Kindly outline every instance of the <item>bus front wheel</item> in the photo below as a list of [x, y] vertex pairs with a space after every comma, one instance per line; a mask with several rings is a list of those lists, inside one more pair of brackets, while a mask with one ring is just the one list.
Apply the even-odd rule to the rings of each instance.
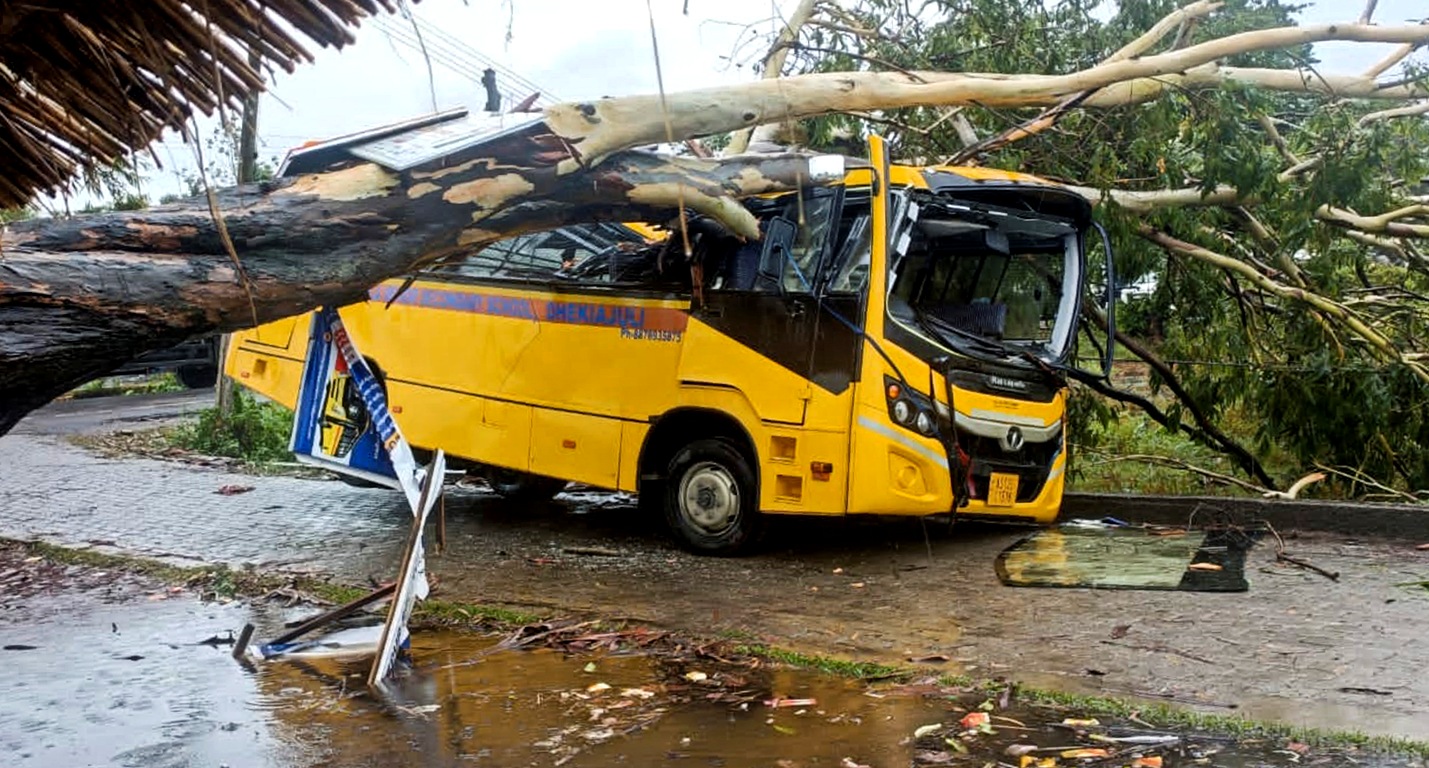
[[673, 533], [691, 550], [702, 554], [733, 555], [745, 552], [756, 542], [761, 520], [757, 508], [758, 499], [754, 473], [744, 455], [726, 440], [706, 439], [693, 442], [676, 452], [670, 462], [664, 500], [666, 519]]

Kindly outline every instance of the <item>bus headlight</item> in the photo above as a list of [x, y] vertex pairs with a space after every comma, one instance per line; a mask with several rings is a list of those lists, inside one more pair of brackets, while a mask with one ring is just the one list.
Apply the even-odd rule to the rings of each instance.
[[936, 431], [936, 421], [931, 413], [926, 410], [920, 410], [917, 414], [914, 427], [922, 434], [928, 436], [934, 435]]
[[907, 426], [911, 425], [913, 421], [913, 406], [907, 399], [897, 399], [892, 404], [892, 414], [895, 421], [902, 425]]

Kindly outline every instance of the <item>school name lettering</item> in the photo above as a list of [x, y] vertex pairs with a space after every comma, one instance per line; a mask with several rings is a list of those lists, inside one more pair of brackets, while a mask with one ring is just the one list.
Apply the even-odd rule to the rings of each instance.
[[[558, 323], [611, 327], [625, 330], [646, 328], [648, 318], [645, 307], [636, 306], [557, 301], [465, 292], [423, 287], [413, 287], [399, 294], [396, 286], [383, 285], [372, 289], [368, 295], [375, 302], [481, 314]], [[662, 331], [667, 334], [679, 331]]]

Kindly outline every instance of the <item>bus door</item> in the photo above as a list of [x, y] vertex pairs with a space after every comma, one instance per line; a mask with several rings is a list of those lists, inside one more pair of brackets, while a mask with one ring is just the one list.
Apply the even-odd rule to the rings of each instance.
[[[757, 199], [747, 204], [760, 220], [762, 240], [742, 245], [705, 277], [703, 305], [691, 308], [694, 319], [682, 351], [680, 377], [683, 385], [733, 388], [743, 392], [762, 421], [773, 424], [803, 426], [814, 385], [811, 381], [816, 365], [821, 325], [817, 290], [822, 267], [833, 250], [838, 233], [843, 191], [840, 187], [808, 189], [771, 199]], [[724, 341], [701, 337], [707, 328]]]

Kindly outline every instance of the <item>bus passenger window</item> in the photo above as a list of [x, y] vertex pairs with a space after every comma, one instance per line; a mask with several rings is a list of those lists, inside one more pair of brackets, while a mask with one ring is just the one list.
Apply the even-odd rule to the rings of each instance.
[[[819, 275], [822, 259], [834, 230], [833, 213], [838, 200], [834, 195], [818, 190], [800, 194], [787, 194], [773, 200], [756, 200], [746, 204], [759, 221], [761, 240], [742, 242], [731, 239], [711, 247], [705, 266], [707, 284], [712, 290], [723, 291], [773, 293], [811, 293]], [[765, 251], [770, 222], [781, 219], [795, 224], [795, 231], [786, 248], [780, 248], [774, 255], [775, 263], [761, 264]]]
[[[429, 269], [424, 276], [433, 278], [464, 277], [537, 282], [576, 279], [601, 282], [617, 281], [631, 260], [612, 253], [628, 254], [644, 243], [644, 238], [626, 226], [611, 224], [572, 225], [556, 230], [526, 234], [493, 243], [483, 248], [443, 262]], [[595, 269], [597, 260], [601, 262], [604, 269]]]

